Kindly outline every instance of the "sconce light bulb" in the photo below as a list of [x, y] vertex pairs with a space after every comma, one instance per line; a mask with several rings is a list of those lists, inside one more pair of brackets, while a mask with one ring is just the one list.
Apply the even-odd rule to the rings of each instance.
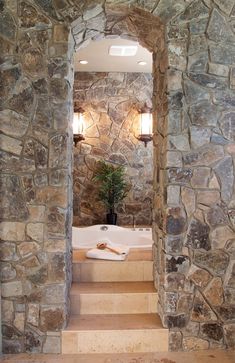
[[152, 115], [153, 114], [149, 113], [144, 112], [146, 113], [141, 113], [141, 134], [145, 134], [148, 135], [152, 134]]
[[89, 64], [88, 63], [88, 61], [86, 60], [79, 60], [79, 63], [83, 65]]
[[79, 134], [83, 134], [84, 128], [84, 124], [83, 117], [82, 113], [76, 112], [74, 112], [73, 121], [73, 133], [74, 135]]
[[148, 63], [144, 61], [140, 61], [139, 60], [138, 65], [143, 66], [147, 64]]

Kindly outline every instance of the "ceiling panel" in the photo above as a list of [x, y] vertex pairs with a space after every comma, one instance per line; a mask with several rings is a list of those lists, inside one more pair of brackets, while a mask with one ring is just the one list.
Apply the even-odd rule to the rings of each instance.
[[[152, 73], [152, 54], [146, 49], [139, 45], [139, 43], [124, 39], [118, 38], [113, 39], [106, 39], [94, 41], [90, 42], [87, 47], [81, 49], [75, 53], [75, 71], [86, 72], [141, 72]], [[112, 45], [138, 45], [136, 56], [126, 56], [122, 57], [118, 56], [113, 56], [109, 55], [109, 47]], [[84, 65], [80, 64], [78, 60], [87, 60], [88, 64]], [[146, 62], [146, 65], [139, 65], [138, 62]]]

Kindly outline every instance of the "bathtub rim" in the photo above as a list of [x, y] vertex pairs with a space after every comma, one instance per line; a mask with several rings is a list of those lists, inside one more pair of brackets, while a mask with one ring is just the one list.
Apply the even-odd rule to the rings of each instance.
[[[114, 245], [118, 246], [127, 246], [131, 249], [152, 249], [154, 242], [152, 236], [152, 228], [150, 227], [143, 228], [139, 226], [135, 228], [129, 227], [125, 228], [125, 227], [116, 226], [104, 224], [95, 225], [86, 227], [79, 227], [73, 226], [72, 241], [72, 248], [80, 250], [85, 249], [95, 248], [97, 243], [102, 239], [109, 239]], [[120, 234], [122, 237], [127, 232], [133, 236], [138, 235], [138, 238], [144, 238], [145, 242], [143, 245], [137, 241], [130, 244], [123, 242], [125, 243], [114, 241], [108, 236], [106, 236], [105, 233], [111, 233]], [[79, 232], [86, 233], [86, 230], [89, 235], [89, 232], [96, 233], [104, 234], [103, 236], [97, 236], [96, 240], [94, 236], [94, 241], [82, 241], [80, 247], [78, 239]], [[103, 230], [100, 228], [106, 226], [109, 228], [107, 230]], [[147, 233], [149, 236], [140, 236], [141, 232], [143, 234]], [[146, 238], [148, 243], [146, 243]], [[73, 235], [74, 232], [74, 237]]]

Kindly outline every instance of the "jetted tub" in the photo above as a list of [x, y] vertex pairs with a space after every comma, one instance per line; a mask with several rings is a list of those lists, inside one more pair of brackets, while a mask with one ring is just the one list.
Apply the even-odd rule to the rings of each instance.
[[152, 228], [125, 228], [117, 226], [103, 224], [105, 225], [96, 225], [88, 227], [72, 227], [72, 244], [73, 248], [77, 249], [81, 249], [92, 248], [96, 247], [97, 243], [104, 240], [108, 240], [115, 244], [120, 244], [128, 246], [131, 248], [151, 248], [153, 243], [152, 236]]

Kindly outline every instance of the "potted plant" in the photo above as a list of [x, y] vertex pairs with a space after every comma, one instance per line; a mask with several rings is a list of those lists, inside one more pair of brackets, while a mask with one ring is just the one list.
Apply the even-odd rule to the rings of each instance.
[[107, 217], [107, 224], [116, 224], [117, 220], [117, 215], [115, 212], [115, 206], [125, 198], [128, 191], [128, 185], [125, 180], [125, 175], [124, 177], [125, 170], [122, 165], [116, 166], [112, 164], [103, 161], [99, 161], [96, 169], [94, 173], [93, 180], [98, 182], [99, 194], [99, 199], [104, 203], [108, 210]]

